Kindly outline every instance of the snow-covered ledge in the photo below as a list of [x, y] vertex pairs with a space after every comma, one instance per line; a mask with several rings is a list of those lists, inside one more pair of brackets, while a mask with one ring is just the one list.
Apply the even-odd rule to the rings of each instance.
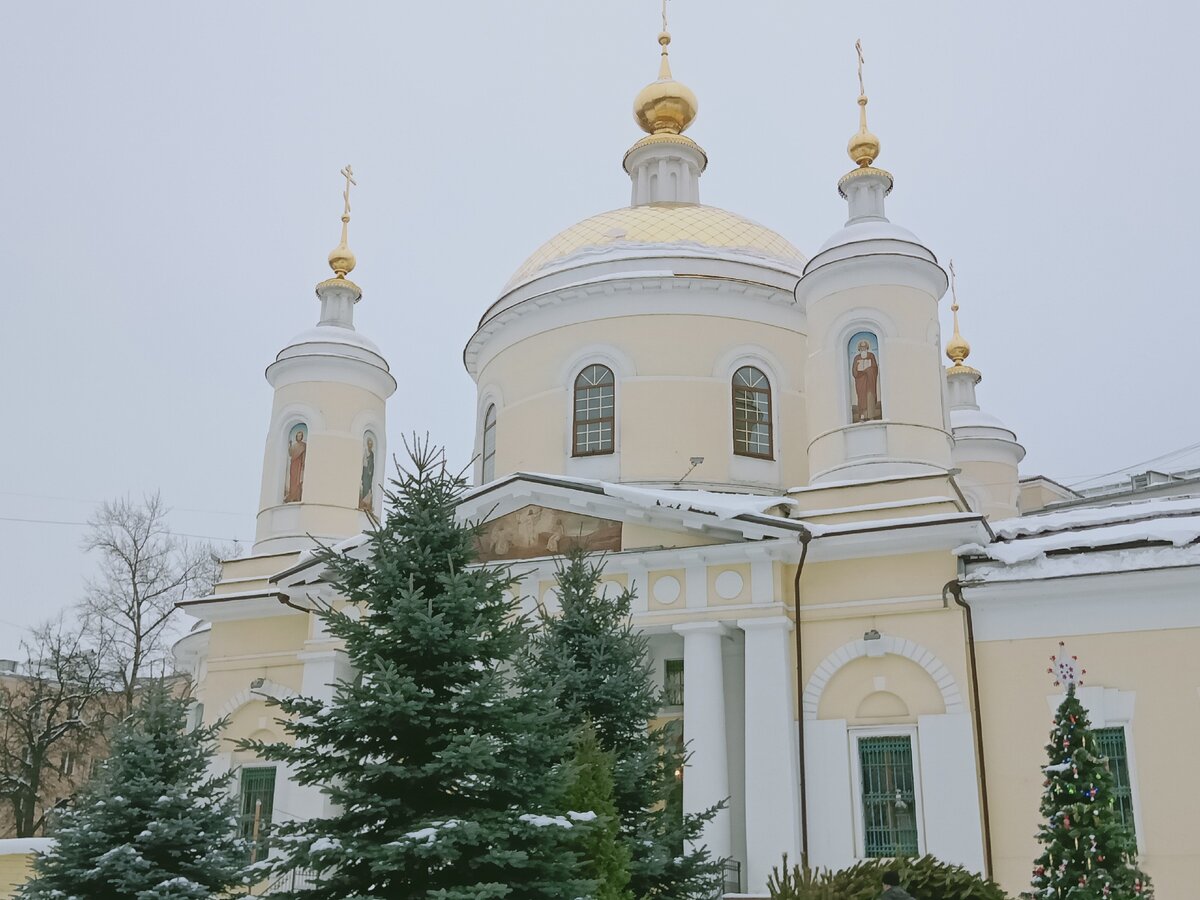
[[54, 839], [42, 837], [38, 838], [18, 838], [0, 839], [0, 856], [31, 855], [35, 853], [48, 851], [54, 844]]

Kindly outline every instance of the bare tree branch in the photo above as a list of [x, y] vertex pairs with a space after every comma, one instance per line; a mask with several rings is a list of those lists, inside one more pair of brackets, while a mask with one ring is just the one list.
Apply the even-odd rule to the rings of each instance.
[[123, 714], [131, 712], [139, 682], [157, 671], [160, 675], [170, 671], [170, 638], [178, 601], [210, 593], [219, 576], [219, 555], [216, 547], [206, 542], [190, 542], [169, 532], [167, 518], [169, 511], [157, 492], [136, 502], [127, 497], [104, 503], [89, 521], [89, 531], [82, 546], [98, 555], [98, 575], [89, 582], [82, 608], [89, 635], [104, 654], [104, 664], [124, 699]]
[[22, 644], [26, 660], [20, 672], [0, 677], [0, 801], [7, 805], [17, 837], [34, 836], [44, 823], [46, 813], [52, 806], [53, 792], [68, 789], [60, 761], [71, 753], [79, 755], [99, 738], [101, 714], [106, 693], [99, 656], [86, 645], [83, 628], [60, 617], [35, 629], [30, 639]]

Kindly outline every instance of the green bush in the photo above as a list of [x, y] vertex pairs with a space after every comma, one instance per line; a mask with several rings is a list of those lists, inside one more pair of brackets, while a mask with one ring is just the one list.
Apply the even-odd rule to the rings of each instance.
[[915, 859], [869, 860], [836, 872], [810, 869], [806, 860], [789, 868], [785, 855], [782, 871], [777, 867], [769, 880], [768, 887], [773, 900], [878, 900], [883, 888], [881, 878], [885, 871], [899, 872], [902, 887], [917, 900], [1010, 900], [997, 884], [958, 866], [944, 863], [931, 856]]

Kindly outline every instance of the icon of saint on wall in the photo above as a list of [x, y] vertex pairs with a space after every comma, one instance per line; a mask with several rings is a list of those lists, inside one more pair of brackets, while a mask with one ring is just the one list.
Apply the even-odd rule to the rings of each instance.
[[289, 430], [287, 457], [287, 469], [283, 499], [285, 503], [301, 501], [302, 497], [305, 462], [307, 449], [307, 426], [303, 423], [298, 423]]
[[852, 394], [851, 422], [862, 422], [882, 419], [882, 408], [880, 396], [880, 381], [878, 355], [878, 337], [870, 332], [859, 332], [851, 337], [848, 346]]
[[369, 431], [364, 434], [364, 446], [358, 504], [359, 509], [366, 512], [373, 512], [374, 502], [374, 493], [376, 446], [376, 440], [374, 434]]

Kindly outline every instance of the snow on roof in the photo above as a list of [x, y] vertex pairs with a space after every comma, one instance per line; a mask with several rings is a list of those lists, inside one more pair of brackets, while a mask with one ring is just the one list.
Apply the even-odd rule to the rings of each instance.
[[[987, 580], [1005, 577], [1003, 567], [1016, 567], [1006, 577], [1050, 577], [1058, 575], [1088, 574], [1196, 564], [1200, 558], [1200, 525], [1200, 498], [1158, 498], [1108, 506], [1080, 508], [1004, 520], [992, 524], [997, 540], [987, 545], [967, 544], [955, 549], [958, 556], [982, 557], [1000, 565], [983, 564], [972, 571], [972, 577]], [[1110, 550], [1103, 555], [1088, 551]]]
[[779, 495], [770, 496], [734, 493], [722, 493], [700, 490], [671, 490], [636, 487], [622, 484], [602, 483], [604, 494], [644, 508], [663, 507], [711, 514], [722, 520], [732, 519], [743, 515], [768, 515], [767, 510], [780, 506], [797, 507], [796, 501]]
[[37, 852], [47, 852], [53, 845], [55, 841], [51, 838], [18, 838], [0, 839], [0, 856], [13, 855], [27, 855]]
[[1054, 512], [1046, 512], [995, 522], [991, 524], [998, 539], [1009, 539], [1063, 530], [1092, 527], [1136, 520], [1192, 514], [1200, 514], [1200, 497], [1164, 497], [1146, 499], [1095, 507], [1080, 507]]

